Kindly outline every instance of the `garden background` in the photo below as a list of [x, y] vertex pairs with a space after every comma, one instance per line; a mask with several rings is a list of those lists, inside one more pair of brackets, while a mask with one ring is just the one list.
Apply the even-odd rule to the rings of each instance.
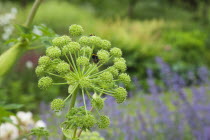
[[[122, 49], [128, 68], [127, 70], [131, 77], [132, 81], [128, 88], [128, 100], [124, 103], [119, 105], [113, 102], [113, 98], [107, 98], [105, 111], [111, 117], [111, 127], [104, 130], [97, 130], [104, 139], [109, 140], [182, 140], [210, 140], [210, 86], [209, 75], [210, 61], [210, 13], [209, 8], [210, 4], [209, 0], [113, 0], [44, 0], [40, 6], [35, 17], [30, 31], [22, 26], [26, 19], [34, 1], [32, 0], [0, 0], [0, 55], [17, 41], [20, 36], [26, 36], [30, 40], [31, 49], [19, 57], [12, 68], [0, 80], [0, 123], [8, 121], [5, 117], [7, 113], [15, 114], [21, 111], [28, 112], [32, 112], [34, 121], [43, 120], [51, 134], [48, 139], [61, 139], [60, 134], [59, 121], [60, 123], [64, 116], [57, 114], [57, 116], [50, 111], [49, 105], [53, 98], [67, 96], [67, 86], [55, 86], [45, 91], [40, 90], [37, 86], [38, 79], [35, 74], [35, 69], [39, 57], [44, 54], [44, 50], [51, 44], [48, 40], [53, 38], [57, 35], [61, 35], [68, 34], [68, 27], [73, 24], [78, 24], [83, 26], [85, 30], [85, 35], [93, 34], [111, 41], [112, 46], [118, 47]], [[27, 32], [31, 32], [34, 36], [27, 36]], [[5, 69], [1, 64], [0, 69]], [[0, 139], [4, 140], [0, 135]]]

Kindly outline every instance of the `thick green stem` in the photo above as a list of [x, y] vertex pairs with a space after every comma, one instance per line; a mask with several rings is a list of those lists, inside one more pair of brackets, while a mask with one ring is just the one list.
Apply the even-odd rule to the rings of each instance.
[[78, 89], [77, 87], [72, 95], [70, 104], [69, 109], [70, 112], [70, 109], [74, 107], [76, 100]]
[[33, 20], [38, 9], [40, 5], [43, 0], [36, 0], [33, 5], [28, 17], [27, 18], [25, 24], [25, 26], [30, 26], [33, 21]]
[[75, 127], [74, 132], [73, 138], [76, 138], [77, 127], [76, 129]]

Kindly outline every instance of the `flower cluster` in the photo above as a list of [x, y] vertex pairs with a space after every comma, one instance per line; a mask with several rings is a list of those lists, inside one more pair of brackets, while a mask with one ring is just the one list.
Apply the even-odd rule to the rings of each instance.
[[47, 130], [46, 131], [44, 127], [39, 127], [31, 129], [31, 135], [34, 135], [38, 137], [47, 136], [49, 135], [49, 132]]
[[[58, 111], [62, 110], [66, 101], [71, 97], [76, 96], [78, 90], [80, 91], [83, 97], [84, 103], [84, 108], [72, 108], [67, 116], [67, 120], [65, 123], [65, 129], [73, 128], [88, 129], [96, 124], [101, 128], [109, 127], [109, 120], [107, 116], [102, 115], [101, 116], [99, 112], [104, 106], [105, 97], [104, 99], [101, 95], [109, 95], [115, 98], [117, 103], [121, 103], [125, 101], [127, 96], [127, 92], [125, 88], [118, 85], [124, 84], [126, 86], [131, 82], [129, 75], [125, 73], [127, 68], [125, 59], [122, 57], [122, 53], [121, 49], [116, 47], [112, 48], [110, 41], [101, 38], [96, 36], [81, 36], [84, 31], [80, 25], [71, 25], [69, 28], [70, 36], [66, 36], [66, 35], [54, 38], [52, 41], [52, 46], [46, 49], [46, 55], [39, 58], [38, 65], [35, 72], [40, 78], [38, 82], [38, 87], [42, 89], [46, 89], [52, 85], [58, 85], [65, 84], [69, 85], [68, 91], [70, 95], [64, 100], [60, 99], [56, 99], [51, 103], [51, 107], [53, 111]], [[91, 102], [93, 110], [97, 110], [100, 120], [96, 121], [95, 117], [87, 110], [85, 100], [85, 93]], [[59, 77], [62, 81], [64, 82], [56, 82]]]
[[85, 110], [85, 107], [81, 106], [83, 107], [73, 108], [71, 109], [66, 116], [67, 120], [64, 122], [63, 123], [63, 128], [68, 129], [74, 129], [79, 127], [80, 128], [85, 130], [90, 128], [94, 126], [96, 124], [96, 120], [94, 116], [93, 115], [92, 116], [90, 111]]

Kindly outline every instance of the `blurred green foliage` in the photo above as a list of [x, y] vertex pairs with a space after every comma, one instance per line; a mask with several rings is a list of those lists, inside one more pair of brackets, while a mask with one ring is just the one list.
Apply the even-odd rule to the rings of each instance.
[[[66, 0], [60, 1], [54, 0], [52, 1], [46, 1], [41, 5], [35, 18], [34, 24], [37, 25], [44, 24], [60, 35], [68, 34], [67, 29], [71, 24], [80, 24], [87, 30], [85, 31], [86, 35], [95, 34], [111, 41], [113, 46], [119, 47], [123, 50], [125, 59], [127, 60], [128, 70], [130, 74], [139, 76], [143, 80], [146, 76], [146, 69], [150, 68], [154, 70], [158, 67], [154, 63], [154, 59], [156, 56], [160, 56], [173, 67], [175, 71], [181, 72], [191, 70], [201, 65], [205, 65], [210, 66], [210, 39], [209, 41], [210, 31], [206, 24], [205, 26], [200, 19], [198, 14], [202, 13], [202, 6], [199, 2], [195, 5], [197, 10], [192, 11], [193, 7], [190, 0], [185, 2], [178, 0], [145, 0], [147, 1], [139, 0], [108, 0], [104, 1], [94, 0], [86, 1], [88, 0]], [[19, 62], [3, 83], [1, 87], [7, 87], [0, 91], [0, 98], [10, 103], [21, 103], [26, 105], [24, 109], [30, 110], [36, 108], [40, 102], [40, 98], [46, 101], [51, 101], [55, 96], [67, 94], [66, 87], [57, 88], [55, 87], [46, 91], [40, 91], [37, 87], [37, 78], [35, 77], [34, 68], [30, 69], [26, 69], [25, 62], [19, 66]], [[1, 6], [1, 11], [7, 11], [7, 9], [14, 6], [18, 8], [18, 16], [15, 23], [21, 24], [25, 19], [32, 5], [27, 5], [23, 8], [19, 5], [15, 5], [12, 3], [6, 3]], [[41, 49], [36, 53], [40, 55], [44, 53]], [[22, 71], [18, 71], [18, 67], [22, 67]], [[47, 41], [44, 37], [42, 41]], [[188, 6], [192, 8], [187, 9]], [[35, 44], [39, 46], [39, 43]]]
[[19, 109], [24, 106], [21, 104], [7, 104], [3, 101], [1, 101], [0, 104], [0, 113], [1, 111], [0, 116], [0, 124], [6, 122], [11, 122], [11, 119], [9, 117], [14, 114], [13, 113], [12, 111]]

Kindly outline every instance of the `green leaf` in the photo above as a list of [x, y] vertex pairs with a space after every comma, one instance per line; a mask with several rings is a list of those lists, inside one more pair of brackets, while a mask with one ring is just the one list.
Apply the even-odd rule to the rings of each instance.
[[7, 104], [9, 105], [5, 105], [4, 108], [7, 110], [18, 109], [24, 106], [21, 104]]
[[9, 116], [13, 115], [13, 113], [6, 110], [5, 108], [1, 107], [0, 108], [0, 113], [1, 111], [0, 116], [0, 125], [2, 122], [9, 121], [10, 121]]
[[22, 25], [15, 24], [15, 28], [22, 34], [29, 34], [31, 31], [31, 29]]

